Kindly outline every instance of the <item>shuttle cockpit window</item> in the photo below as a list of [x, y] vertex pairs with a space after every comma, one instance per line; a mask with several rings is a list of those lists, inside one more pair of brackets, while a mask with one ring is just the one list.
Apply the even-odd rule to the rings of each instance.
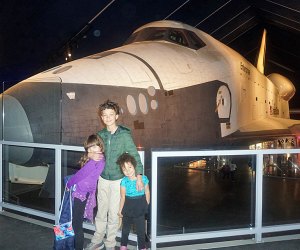
[[169, 40], [176, 43], [180, 44], [184, 46], [188, 46], [188, 44], [184, 35], [182, 32], [175, 30], [169, 30], [168, 35]]
[[130, 44], [136, 42], [146, 41], [161, 40], [165, 40], [167, 30], [164, 28], [146, 28], [142, 30], [141, 30], [138, 32], [132, 34], [125, 43], [126, 44]]
[[205, 46], [205, 43], [194, 33], [190, 31], [186, 31], [186, 33], [188, 40], [190, 44], [190, 47], [197, 50]]
[[169, 28], [157, 27], [150, 27], [141, 30], [131, 35], [127, 41], [126, 40], [125, 44], [130, 44], [135, 42], [150, 41], [155, 41], [162, 40], [174, 43], [197, 50], [205, 46], [205, 44], [194, 32], [186, 30], [180, 29]]

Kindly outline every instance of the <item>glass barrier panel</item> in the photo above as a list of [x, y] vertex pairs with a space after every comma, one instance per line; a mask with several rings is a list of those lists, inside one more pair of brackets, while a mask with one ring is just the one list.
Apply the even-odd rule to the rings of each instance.
[[2, 81], [1, 86], [0, 103], [0, 109], [2, 114], [1, 117], [0, 132], [0, 137], [2, 141], [3, 139], [3, 130], [4, 118], [5, 116], [3, 115], [4, 113], [4, 109], [3, 111], [4, 107], [3, 103], [4, 101], [4, 97], [3, 97], [6, 90], [14, 85], [16, 83], [10, 82], [6, 82]]
[[4, 124], [3, 131], [3, 139], [8, 141], [29, 142], [40, 143], [57, 144], [61, 144], [61, 85], [58, 79], [47, 79], [48, 81], [33, 82], [23, 81], [5, 90], [3, 97]]
[[80, 166], [79, 161], [84, 152], [72, 151], [62, 150], [62, 162], [61, 166], [62, 188], [62, 193], [63, 193], [65, 186], [65, 184], [70, 177], [77, 172], [80, 168]]
[[263, 184], [263, 226], [296, 223], [300, 223], [299, 206], [299, 192], [300, 180], [300, 154], [276, 154], [272, 155], [264, 155]]
[[55, 212], [54, 203], [54, 196], [55, 198], [54, 189], [55, 185], [54, 176], [54, 159], [55, 155], [53, 149], [29, 148], [30, 147], [13, 146], [3, 145], [3, 201], [29, 208], [51, 213]]
[[157, 209], [157, 236], [165, 235], [232, 229], [253, 227], [255, 222], [254, 211], [255, 213], [255, 170], [253, 166], [255, 164], [250, 156], [243, 156], [180, 157], [172, 158], [158, 158], [158, 167], [157, 188], [158, 192]]
[[4, 87], [4, 82], [2, 82], [1, 88], [0, 103], [1, 116], [0, 133], [0, 139], [3, 140], [3, 116], [4, 118], [3, 113], [3, 93], [4, 89], [5, 85]]

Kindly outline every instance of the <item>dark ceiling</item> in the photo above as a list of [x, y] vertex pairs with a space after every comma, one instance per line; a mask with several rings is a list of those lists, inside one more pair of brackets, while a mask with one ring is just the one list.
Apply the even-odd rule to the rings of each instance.
[[68, 49], [72, 49], [72, 60], [85, 56], [122, 45], [135, 29], [148, 22], [164, 19], [177, 20], [198, 28], [214, 37], [240, 53], [251, 62], [255, 63], [263, 29], [267, 29], [267, 48], [265, 73], [279, 73], [287, 77], [295, 84], [298, 91], [290, 103], [291, 108], [300, 108], [300, 51], [298, 47], [300, 43], [300, 0], [187, 0], [54, 0], [50, 1], [40, 0], [21, 1], [12, 0], [2, 1], [0, 12], [1, 34], [0, 79], [7, 87], [36, 73], [43, 70], [65, 62], [65, 54]]

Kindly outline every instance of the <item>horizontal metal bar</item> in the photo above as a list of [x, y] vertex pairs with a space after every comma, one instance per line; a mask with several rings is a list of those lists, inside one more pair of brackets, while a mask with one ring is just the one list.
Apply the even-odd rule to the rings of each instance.
[[20, 206], [19, 205], [9, 204], [11, 203], [2, 202], [2, 207], [5, 208], [24, 213], [40, 217], [52, 220], [54, 221], [55, 219], [55, 215], [50, 213], [44, 212], [37, 210]]

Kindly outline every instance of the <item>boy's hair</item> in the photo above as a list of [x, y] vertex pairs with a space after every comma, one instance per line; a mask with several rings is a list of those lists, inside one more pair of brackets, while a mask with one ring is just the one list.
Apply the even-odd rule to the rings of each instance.
[[120, 112], [120, 108], [118, 104], [109, 100], [108, 100], [106, 101], [102, 104], [99, 105], [99, 114], [102, 115], [102, 111], [104, 111], [106, 109], [111, 109], [115, 111], [118, 116]]
[[135, 169], [137, 165], [137, 163], [134, 157], [128, 153], [122, 153], [124, 154], [120, 155], [116, 163], [120, 166], [121, 169], [121, 171], [124, 166], [124, 164], [129, 162], [130, 163], [134, 166]]
[[102, 139], [97, 134], [93, 134], [89, 136], [88, 136], [86, 140], [85, 141], [83, 147], [84, 145], [85, 152], [84, 154], [79, 161], [80, 166], [83, 167], [89, 159], [88, 156], [88, 149], [96, 145], [100, 147], [102, 152], [104, 152], [104, 143]]

